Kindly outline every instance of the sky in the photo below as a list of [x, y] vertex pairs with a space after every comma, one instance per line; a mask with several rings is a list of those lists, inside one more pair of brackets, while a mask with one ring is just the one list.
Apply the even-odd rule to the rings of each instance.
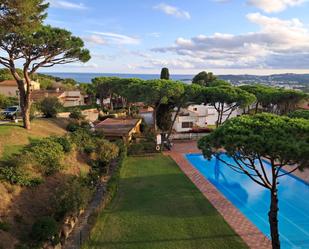
[[216, 74], [265, 74], [290, 72], [299, 73], [309, 73], [309, 0], [138, 0], [47, 0], [50, 4], [46, 24], [70, 30], [74, 35], [82, 38], [92, 57], [90, 61], [84, 64], [78, 63], [57, 66], [43, 71], [64, 72], [130, 73], [159, 73], [162, 67], [169, 67], [171, 74], [194, 74], [203, 70], [212, 71]]

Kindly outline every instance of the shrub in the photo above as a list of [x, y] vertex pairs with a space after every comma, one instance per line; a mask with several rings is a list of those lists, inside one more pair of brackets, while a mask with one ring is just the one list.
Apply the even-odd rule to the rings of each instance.
[[155, 143], [151, 141], [147, 141], [143, 142], [132, 144], [128, 147], [128, 155], [141, 155], [149, 153], [155, 153], [156, 151], [155, 147]]
[[58, 228], [58, 224], [57, 223], [53, 217], [41, 217], [43, 218], [39, 218], [33, 225], [31, 231], [31, 238], [36, 241], [41, 242], [53, 239], [53, 237], [57, 235]]
[[0, 230], [5, 231], [6, 231], [6, 232], [10, 230], [10, 224], [6, 222], [2, 221], [0, 221]]
[[62, 105], [59, 101], [57, 97], [46, 97], [39, 103], [39, 107], [43, 114], [46, 118], [56, 117], [57, 113], [61, 111]]
[[98, 119], [99, 121], [103, 121], [107, 119], [108, 118], [117, 118], [117, 114], [109, 114], [107, 115], [99, 115]]
[[69, 153], [72, 149], [72, 144], [68, 137], [66, 136], [60, 137], [54, 136], [49, 138], [56, 142], [60, 144], [62, 146], [63, 150], [65, 153]]
[[67, 125], [66, 130], [70, 132], [74, 132], [78, 130], [80, 127], [78, 123], [76, 122], [71, 122]]
[[34, 159], [37, 164], [41, 169], [42, 173], [46, 175], [50, 175], [58, 171], [62, 168], [61, 161], [64, 155], [64, 151], [63, 146], [52, 138], [46, 138], [44, 139], [31, 142], [29, 146], [25, 149], [26, 153]]
[[86, 153], [86, 148], [89, 153], [93, 151], [94, 150], [96, 146], [96, 142], [97, 138], [95, 137], [93, 133], [90, 132], [90, 130], [81, 128], [78, 128], [76, 131], [71, 133], [70, 136], [71, 141], [78, 146], [81, 151], [85, 151]]
[[69, 117], [76, 120], [82, 120], [84, 119], [84, 115], [82, 113], [80, 109], [75, 109], [70, 113]]
[[287, 115], [291, 118], [303, 118], [309, 120], [309, 110], [297, 110], [292, 112], [291, 112]]
[[19, 105], [18, 104], [18, 99], [15, 97], [8, 97], [2, 94], [0, 94], [0, 108], [4, 108], [3, 109], [9, 106]]
[[33, 187], [38, 185], [42, 183], [43, 181], [41, 178], [33, 176], [30, 173], [25, 167], [25, 162], [26, 162], [30, 161], [27, 155], [13, 155], [13, 156], [9, 158], [5, 161], [3, 166], [0, 167], [0, 177], [4, 180], [8, 181], [12, 184], [16, 184], [22, 186]]
[[66, 216], [67, 214], [71, 214], [78, 213], [80, 209], [85, 208], [90, 200], [92, 191], [84, 184], [84, 179], [82, 178], [75, 177], [70, 180], [64, 185], [57, 189], [54, 198], [55, 217], [60, 220]]

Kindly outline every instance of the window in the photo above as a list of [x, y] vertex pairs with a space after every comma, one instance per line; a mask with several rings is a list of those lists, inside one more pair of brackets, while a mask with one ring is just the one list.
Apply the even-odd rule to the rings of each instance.
[[194, 111], [197, 111], [197, 108], [193, 108]]
[[182, 128], [192, 128], [193, 126], [193, 122], [182, 122]]

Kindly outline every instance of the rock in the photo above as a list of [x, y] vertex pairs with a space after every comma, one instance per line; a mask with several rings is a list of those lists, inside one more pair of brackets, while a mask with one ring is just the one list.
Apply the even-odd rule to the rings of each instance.
[[53, 248], [56, 249], [62, 249], [62, 245], [60, 243], [58, 244]]
[[62, 236], [66, 239], [68, 238], [70, 233], [71, 233], [72, 229], [70, 226], [70, 225], [65, 224], [62, 228], [61, 231]]

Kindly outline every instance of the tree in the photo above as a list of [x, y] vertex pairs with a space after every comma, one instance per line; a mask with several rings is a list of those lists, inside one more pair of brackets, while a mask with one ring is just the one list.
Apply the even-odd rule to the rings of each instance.
[[[46, 67], [51, 67], [58, 64], [65, 64], [78, 61], [85, 62], [90, 59], [89, 51], [83, 48], [83, 41], [79, 38], [74, 36], [66, 30], [43, 25], [43, 22], [47, 15], [45, 11], [48, 7], [44, 0], [31, 0], [27, 1], [21, 0], [1, 0], [0, 5], [0, 50], [2, 54], [0, 58], [0, 64], [9, 69], [13, 77], [17, 81], [20, 97], [20, 103], [24, 126], [26, 129], [30, 129], [31, 88], [30, 90], [31, 79], [33, 75], [39, 68]], [[23, 65], [21, 74], [17, 69], [16, 65], [17, 61]]]
[[59, 101], [57, 97], [47, 97], [43, 99], [42, 99], [39, 104], [39, 108], [40, 110], [46, 118], [49, 118], [56, 117], [57, 114], [57, 112], [58, 114], [62, 107], [62, 105]]
[[[203, 89], [202, 97], [200, 101], [205, 104], [209, 104], [213, 106], [216, 110], [218, 114], [216, 125], [217, 127], [222, 124], [226, 120], [228, 120], [233, 112], [239, 107], [243, 108], [255, 102], [256, 100], [255, 96], [239, 88], [230, 86], [222, 86], [220, 87], [207, 87]], [[225, 120], [222, 119], [225, 114], [226, 116]]]
[[309, 110], [295, 110], [295, 111], [288, 113], [288, 116], [291, 118], [301, 118], [309, 120]]
[[169, 69], [167, 68], [162, 68], [160, 78], [161, 79], [169, 80], [170, 78]]
[[296, 109], [298, 104], [303, 100], [308, 99], [309, 95], [301, 91], [296, 90], [284, 89], [278, 89], [275, 96], [276, 112], [279, 114], [283, 115], [288, 113]]
[[[280, 116], [264, 113], [251, 116], [247, 115], [231, 119], [208, 136], [206, 136], [198, 142], [198, 146], [202, 151], [204, 156], [209, 159], [213, 155], [236, 172], [245, 174], [254, 182], [270, 191], [270, 209], [268, 213], [273, 249], [280, 249], [278, 225], [278, 191], [277, 187], [280, 178], [297, 170], [309, 166], [309, 124], [308, 120], [302, 119], [292, 119], [284, 116]], [[221, 150], [223, 147], [228, 155], [233, 159], [233, 163], [227, 162], [221, 159], [219, 149]], [[271, 169], [269, 174], [268, 172], [269, 164]], [[268, 159], [266, 163], [264, 159]]]
[[208, 84], [217, 79], [216, 76], [214, 76], [212, 72], [208, 72], [208, 73], [205, 71], [203, 71], [199, 73], [195, 76], [194, 77], [192, 81], [193, 84], [198, 84], [202, 86], [208, 86]]
[[128, 94], [131, 96], [135, 96], [136, 101], [142, 101], [147, 105], [152, 106], [154, 110], [153, 114], [154, 126], [156, 132], [157, 130], [157, 113], [159, 108], [161, 104], [167, 104], [170, 98], [177, 95], [182, 93], [183, 89], [183, 84], [175, 81], [169, 80], [149, 80], [145, 81], [140, 81], [130, 84], [128, 89], [130, 93]]
[[113, 110], [113, 98], [115, 91], [116, 87], [116, 83], [121, 80], [120, 78], [116, 77], [98, 77], [93, 79], [92, 78], [92, 83], [94, 86], [96, 90], [98, 97], [100, 101], [101, 108], [103, 108], [105, 107], [104, 103], [104, 99], [109, 98], [110, 100], [110, 109]]

